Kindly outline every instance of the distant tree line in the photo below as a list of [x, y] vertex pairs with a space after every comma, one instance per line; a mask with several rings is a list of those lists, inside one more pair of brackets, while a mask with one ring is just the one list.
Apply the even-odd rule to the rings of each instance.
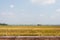
[[0, 25], [9, 25], [5, 23], [4, 23], [0, 23]]
[[37, 26], [42, 26], [42, 24], [37, 24]]

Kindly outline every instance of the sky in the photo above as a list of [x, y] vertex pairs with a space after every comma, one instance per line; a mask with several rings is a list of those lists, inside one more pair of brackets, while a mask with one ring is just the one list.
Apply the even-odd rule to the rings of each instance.
[[14, 24], [50, 24], [48, 25], [53, 24], [55, 25], [60, 24], [60, 0], [0, 0], [0, 23]]

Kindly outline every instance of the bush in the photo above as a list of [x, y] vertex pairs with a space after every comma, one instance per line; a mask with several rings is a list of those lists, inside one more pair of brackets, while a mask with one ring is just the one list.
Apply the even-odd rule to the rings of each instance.
[[37, 26], [43, 26], [41, 24], [37, 24]]

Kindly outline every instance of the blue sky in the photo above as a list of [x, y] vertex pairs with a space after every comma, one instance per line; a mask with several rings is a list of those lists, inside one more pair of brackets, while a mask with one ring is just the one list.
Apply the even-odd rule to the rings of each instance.
[[0, 21], [1, 23], [14, 24], [60, 24], [60, 0], [0, 0]]

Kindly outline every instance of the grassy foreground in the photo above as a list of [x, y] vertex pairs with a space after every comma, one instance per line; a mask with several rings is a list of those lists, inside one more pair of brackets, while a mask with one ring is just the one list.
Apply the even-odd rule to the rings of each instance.
[[60, 36], [60, 26], [0, 26], [0, 36]]

